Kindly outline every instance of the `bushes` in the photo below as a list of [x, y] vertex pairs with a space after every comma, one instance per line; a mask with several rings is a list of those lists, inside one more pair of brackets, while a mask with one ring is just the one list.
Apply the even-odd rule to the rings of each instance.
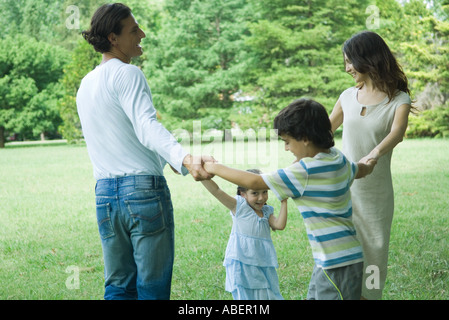
[[408, 138], [429, 137], [449, 137], [449, 104], [432, 109], [423, 111], [417, 115], [410, 116], [409, 121], [409, 125], [407, 129], [406, 135]]

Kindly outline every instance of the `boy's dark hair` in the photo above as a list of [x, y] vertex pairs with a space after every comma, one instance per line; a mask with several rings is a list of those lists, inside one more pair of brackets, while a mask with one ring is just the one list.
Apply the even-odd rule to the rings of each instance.
[[[242, 192], [247, 192], [248, 189], [244, 187], [238, 186], [237, 189], [237, 195], [241, 195]], [[262, 174], [262, 171], [258, 169], [247, 169], [246, 171], [257, 174]]]
[[97, 10], [92, 17], [90, 26], [90, 30], [84, 31], [82, 32], [82, 36], [94, 47], [95, 51], [102, 53], [109, 52], [111, 48], [111, 44], [107, 37], [111, 32], [120, 35], [123, 27], [121, 23], [121, 20], [125, 19], [131, 15], [131, 9], [125, 5], [120, 3], [115, 3], [113, 4], [106, 4], [97, 9]]
[[281, 110], [274, 120], [274, 129], [278, 130], [278, 135], [286, 134], [294, 138], [299, 141], [305, 138], [313, 142], [315, 146], [326, 149], [335, 146], [330, 120], [326, 110], [321, 104], [313, 100], [307, 99], [300, 99], [293, 102], [285, 108]]

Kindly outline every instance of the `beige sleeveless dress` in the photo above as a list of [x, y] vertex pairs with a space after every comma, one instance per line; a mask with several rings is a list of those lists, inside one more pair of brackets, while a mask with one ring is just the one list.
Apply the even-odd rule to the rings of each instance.
[[[351, 188], [353, 208], [353, 220], [356, 227], [358, 237], [362, 244], [365, 259], [364, 276], [362, 286], [362, 296], [368, 299], [381, 299], [387, 273], [387, 265], [390, 233], [394, 209], [394, 194], [390, 167], [392, 150], [380, 158], [372, 174], [364, 178], [355, 180]], [[358, 88], [352, 87], [343, 92], [340, 97], [341, 104], [344, 116], [343, 125], [343, 153], [351, 160], [356, 162], [368, 154], [390, 133], [396, 109], [403, 104], [412, 104], [409, 95], [403, 92], [398, 93], [392, 101], [388, 102], [388, 97], [376, 105], [362, 105], [357, 101]], [[360, 113], [365, 109], [364, 116]]]

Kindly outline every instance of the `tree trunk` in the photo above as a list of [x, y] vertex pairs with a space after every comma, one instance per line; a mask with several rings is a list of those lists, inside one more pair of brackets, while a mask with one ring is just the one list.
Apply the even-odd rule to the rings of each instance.
[[2, 126], [0, 126], [0, 148], [4, 148], [5, 146], [5, 138], [4, 134], [5, 132], [5, 128]]

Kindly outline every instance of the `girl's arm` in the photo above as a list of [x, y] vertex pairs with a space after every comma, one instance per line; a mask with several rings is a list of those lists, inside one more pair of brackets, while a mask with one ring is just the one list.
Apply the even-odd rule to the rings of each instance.
[[205, 162], [204, 165], [205, 170], [211, 174], [219, 176], [224, 179], [236, 185], [250, 189], [256, 190], [260, 190], [269, 189], [261, 176], [257, 174], [246, 171], [231, 168], [218, 163], [210, 162]]
[[287, 220], [287, 199], [285, 199], [281, 201], [281, 207], [280, 212], [278, 218], [273, 215], [271, 215], [269, 219], [269, 223], [272, 229], [275, 230], [284, 230]]
[[204, 180], [206, 181], [201, 181], [202, 183], [211, 194], [220, 201], [223, 205], [229, 209], [235, 214], [235, 212], [237, 200], [229, 195], [219, 188], [219, 187], [214, 181], [210, 180]]
[[382, 156], [390, 151], [398, 144], [402, 141], [406, 131], [408, 124], [408, 118], [410, 111], [411, 106], [408, 104], [403, 104], [397, 108], [390, 133], [382, 140], [380, 144], [375, 147], [369, 154], [360, 160], [361, 162], [365, 162], [369, 159], [375, 159], [376, 161]]

